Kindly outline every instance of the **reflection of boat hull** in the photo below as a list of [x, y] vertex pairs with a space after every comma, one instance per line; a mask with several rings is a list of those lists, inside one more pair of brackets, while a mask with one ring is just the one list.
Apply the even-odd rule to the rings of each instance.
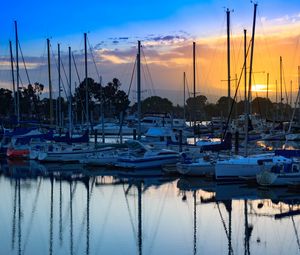
[[184, 191], [192, 191], [201, 189], [208, 192], [215, 192], [216, 187], [217, 183], [214, 181], [210, 180], [206, 180], [202, 178], [195, 178], [183, 177], [185, 178], [180, 178], [177, 183], [177, 188]]

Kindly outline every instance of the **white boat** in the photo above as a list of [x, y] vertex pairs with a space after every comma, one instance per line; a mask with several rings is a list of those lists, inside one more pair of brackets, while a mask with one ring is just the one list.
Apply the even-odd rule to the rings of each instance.
[[[255, 176], [258, 184], [264, 186], [284, 186], [292, 184], [299, 184], [300, 182], [300, 162], [292, 159], [286, 159], [285, 161], [277, 162], [273, 163], [271, 168], [268, 168], [263, 170]], [[264, 163], [263, 168], [266, 167]]]
[[[179, 135], [174, 132], [170, 127], [152, 127], [148, 129], [148, 130], [145, 134], [145, 136], [141, 140], [142, 143], [155, 147], [160, 147], [158, 148], [174, 145], [179, 145]], [[183, 134], [182, 140], [182, 144], [187, 144], [187, 139], [185, 135]]]
[[247, 157], [238, 156], [234, 158], [227, 160], [218, 160], [215, 165], [215, 174], [216, 180], [229, 180], [243, 178], [248, 177], [255, 178], [256, 174], [261, 170], [260, 166], [258, 162], [263, 160], [272, 159], [273, 156], [274, 158], [274, 153], [266, 153], [264, 154], [260, 154]]
[[153, 115], [151, 116], [145, 116], [145, 117], [141, 119], [141, 131], [142, 133], [146, 133], [147, 132], [149, 128], [156, 127], [167, 127], [178, 130], [180, 129], [184, 129], [188, 127], [186, 124], [186, 120], [184, 119], [173, 119], [167, 116], [168, 117], [158, 116]]
[[121, 151], [121, 149], [117, 149], [116, 147], [112, 147], [108, 146], [108, 147], [101, 148], [99, 151], [91, 153], [92, 154], [87, 154], [84, 158], [80, 159], [80, 163], [85, 164], [91, 166], [101, 166], [112, 165], [116, 163], [118, 159], [119, 154]]
[[213, 176], [215, 172], [214, 163], [212, 160], [203, 158], [199, 158], [194, 162], [180, 162], [176, 164], [177, 170], [180, 174], [190, 176]]
[[76, 144], [72, 145], [55, 143], [51, 143], [49, 144], [48, 144], [39, 151], [37, 159], [40, 161], [51, 162], [79, 162], [81, 158], [85, 158], [88, 156], [86, 155], [91, 155], [94, 153], [96, 153], [102, 149], [95, 149], [94, 146], [90, 146], [85, 144]]
[[[121, 131], [123, 135], [132, 135], [134, 131], [134, 128], [132, 127], [126, 126], [128, 125], [123, 125], [121, 129], [120, 124], [116, 123], [104, 123], [104, 134], [109, 135], [120, 135]], [[98, 130], [96, 131], [100, 134], [102, 134], [102, 124], [100, 123], [94, 127], [94, 130]]]
[[124, 143], [128, 143], [131, 148], [129, 152], [124, 153], [119, 156], [115, 166], [125, 168], [133, 168], [137, 169], [146, 168], [155, 168], [160, 167], [167, 164], [175, 164], [178, 162], [180, 155], [178, 152], [172, 150], [162, 149], [152, 149], [137, 141], [133, 140], [129, 140]]

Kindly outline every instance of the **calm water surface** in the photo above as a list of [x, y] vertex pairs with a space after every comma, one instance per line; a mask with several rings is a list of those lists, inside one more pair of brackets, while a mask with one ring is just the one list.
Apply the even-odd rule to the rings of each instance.
[[300, 254], [299, 230], [300, 218], [300, 194], [286, 189], [265, 189], [253, 187], [244, 184], [234, 185], [221, 185], [214, 182], [201, 179], [182, 179], [162, 176], [160, 171], [152, 171], [150, 176], [143, 171], [138, 175], [133, 172], [127, 173], [115, 170], [101, 169], [87, 170], [78, 165], [43, 165], [33, 162], [3, 162], [1, 166], [0, 189], [2, 200], [0, 207], [0, 254], [143, 254], [147, 255], [154, 254]]

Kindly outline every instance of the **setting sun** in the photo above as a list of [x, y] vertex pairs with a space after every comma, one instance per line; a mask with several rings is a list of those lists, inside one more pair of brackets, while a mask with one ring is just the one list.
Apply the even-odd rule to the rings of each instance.
[[263, 84], [254, 84], [252, 87], [252, 92], [266, 92], [267, 90], [267, 85]]

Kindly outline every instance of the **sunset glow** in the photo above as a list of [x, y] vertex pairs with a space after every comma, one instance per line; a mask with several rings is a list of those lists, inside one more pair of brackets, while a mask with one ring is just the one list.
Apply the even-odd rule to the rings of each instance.
[[252, 92], [267, 92], [267, 85], [263, 84], [254, 84], [252, 87]]
[[[57, 58], [57, 42], [61, 44], [63, 62], [67, 62], [67, 47], [71, 46], [78, 63], [79, 74], [83, 77], [83, 32], [89, 31], [88, 36], [90, 46], [94, 55], [89, 51], [88, 56], [89, 61], [88, 72], [90, 77], [97, 80], [99, 72], [104, 83], [118, 76], [126, 91], [130, 83], [135, 60], [138, 40], [142, 42], [142, 65], [150, 72], [157, 95], [161, 93], [176, 103], [181, 103], [178, 94], [182, 92], [182, 76], [185, 71], [190, 92], [192, 89], [193, 77], [192, 58], [192, 43], [196, 41], [196, 87], [197, 93], [203, 94], [212, 102], [227, 94], [227, 58], [226, 35], [226, 14], [224, 10], [224, 6], [235, 10], [231, 14], [231, 94], [234, 94], [236, 84], [234, 80], [241, 75], [244, 58], [243, 53], [243, 30], [247, 29], [247, 44], [249, 44], [252, 31], [253, 4], [242, 1], [231, 1], [228, 7], [228, 1], [201, 1], [189, 0], [188, 2], [176, 1], [171, 4], [159, 2], [143, 3], [132, 0], [130, 6], [140, 6], [128, 9], [124, 15], [125, 4], [118, 1], [114, 4], [107, 2], [100, 5], [98, 1], [91, 1], [93, 8], [74, 4], [72, 11], [73, 15], [68, 20], [65, 15], [61, 15], [55, 19], [45, 17], [37, 22], [32, 22], [32, 12], [24, 13], [22, 7], [14, 11], [14, 17], [9, 16], [10, 12], [5, 12], [0, 21], [3, 27], [2, 35], [0, 39], [0, 86], [11, 86], [11, 73], [9, 59], [8, 40], [14, 40], [14, 32], [12, 28], [13, 19], [18, 19], [19, 37], [29, 75], [32, 81], [38, 81], [48, 86], [47, 61], [45, 50], [46, 38], [51, 38], [53, 61]], [[281, 55], [283, 62], [283, 73], [287, 91], [290, 91], [290, 82], [295, 88], [291, 89], [296, 93], [297, 75], [297, 68], [300, 63], [300, 49], [299, 45], [300, 29], [300, 10], [298, 1], [285, 1], [259, 1], [255, 38], [255, 46], [253, 64], [253, 92], [266, 92], [267, 76], [269, 72], [269, 95], [272, 101], [275, 97], [275, 85], [280, 79], [279, 60]], [[39, 4], [25, 7], [35, 13], [40, 13]], [[23, 65], [20, 65], [21, 71], [20, 76], [22, 80], [27, 80]], [[65, 13], [69, 6], [64, 3], [60, 3], [61, 13]], [[152, 87], [148, 80], [142, 83], [144, 91]], [[53, 62], [52, 72], [55, 80], [57, 76], [56, 66]], [[101, 10], [102, 15], [101, 20], [97, 18], [96, 10]], [[14, 8], [13, 4], [7, 2], [7, 9]], [[244, 92], [244, 85], [240, 85], [240, 94]], [[74, 69], [73, 80], [77, 79]], [[53, 0], [51, 7], [59, 0]], [[249, 68], [250, 57], [248, 57], [247, 66]], [[114, 13], [113, 20], [109, 13]], [[155, 8], [157, 3], [161, 8]], [[85, 17], [89, 12], [90, 18]]]

